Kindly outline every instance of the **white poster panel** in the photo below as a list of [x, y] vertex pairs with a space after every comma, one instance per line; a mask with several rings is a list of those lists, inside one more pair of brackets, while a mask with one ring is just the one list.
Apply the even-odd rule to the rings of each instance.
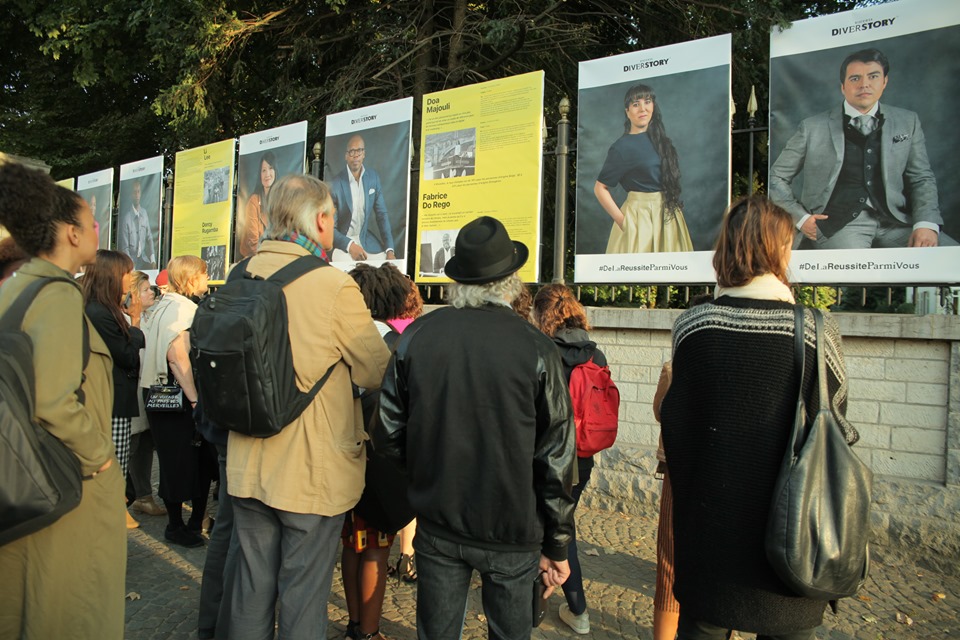
[[695, 283], [715, 280], [710, 258], [723, 213], [729, 202], [731, 157], [730, 130], [731, 35], [725, 35], [583, 62], [579, 66], [579, 101], [577, 159], [575, 282], [603, 283]]
[[953, 0], [903, 0], [801, 21], [784, 30], [774, 29], [771, 35], [770, 90], [770, 197], [790, 212], [798, 229], [790, 276], [795, 282], [841, 284], [952, 283], [960, 282], [960, 191], [954, 178], [960, 171], [960, 158], [955, 154], [960, 138], [953, 116], [960, 93], [956, 80], [960, 73], [960, 3]]
[[[323, 178], [330, 185], [337, 210], [334, 245], [330, 263], [344, 270], [350, 270], [359, 262], [367, 262], [375, 266], [389, 260], [403, 272], [407, 272], [407, 248], [409, 221], [411, 141], [413, 98], [405, 98], [327, 116]], [[354, 199], [351, 183], [363, 185], [362, 198]]]
[[113, 210], [113, 195], [114, 169], [110, 168], [96, 172], [79, 176], [76, 182], [76, 192], [87, 201], [93, 212], [99, 236], [99, 249], [111, 249]]
[[127, 254], [133, 259], [135, 269], [149, 271], [161, 269], [162, 222], [163, 156], [158, 156], [131, 163], [121, 165], [118, 210], [117, 250]]
[[296, 123], [245, 135], [239, 138], [239, 156], [237, 172], [237, 208], [235, 220], [236, 255], [242, 259], [255, 254], [266, 223], [265, 210], [271, 188], [276, 181], [285, 175], [304, 173], [306, 165], [307, 120]]

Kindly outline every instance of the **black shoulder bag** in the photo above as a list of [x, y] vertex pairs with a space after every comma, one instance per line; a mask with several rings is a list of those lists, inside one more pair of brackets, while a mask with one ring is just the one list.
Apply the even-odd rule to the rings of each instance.
[[808, 426], [802, 387], [804, 367], [804, 309], [797, 306], [795, 319], [796, 345], [795, 357], [800, 388], [794, 424], [774, 491], [766, 531], [766, 556], [779, 578], [798, 595], [821, 600], [833, 600], [854, 595], [862, 586], [868, 571], [872, 473], [848, 445], [830, 407], [823, 343], [823, 319], [819, 310], [813, 309], [816, 328], [817, 373], [819, 384], [819, 410]]

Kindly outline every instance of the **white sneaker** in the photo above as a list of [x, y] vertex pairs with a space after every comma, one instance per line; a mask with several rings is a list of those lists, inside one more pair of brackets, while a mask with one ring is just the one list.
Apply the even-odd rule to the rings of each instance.
[[589, 614], [586, 610], [581, 615], [576, 615], [571, 612], [567, 604], [563, 603], [560, 607], [559, 612], [560, 619], [564, 622], [576, 633], [582, 635], [588, 634], [590, 630]]

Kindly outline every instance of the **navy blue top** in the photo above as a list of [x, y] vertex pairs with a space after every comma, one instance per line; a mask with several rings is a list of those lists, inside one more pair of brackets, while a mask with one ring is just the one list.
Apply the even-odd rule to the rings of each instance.
[[625, 134], [612, 144], [597, 180], [608, 187], [614, 187], [619, 183], [626, 191], [649, 192], [658, 192], [662, 190], [661, 175], [661, 160], [646, 132], [634, 134]]

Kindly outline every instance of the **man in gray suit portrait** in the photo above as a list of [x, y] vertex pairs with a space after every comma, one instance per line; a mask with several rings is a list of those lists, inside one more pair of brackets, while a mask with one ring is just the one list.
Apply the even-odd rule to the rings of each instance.
[[[798, 242], [804, 238], [816, 249], [847, 249], [877, 247], [932, 247], [957, 243], [941, 231], [943, 221], [940, 213], [936, 180], [929, 163], [922, 129], [917, 113], [878, 102], [889, 80], [889, 61], [878, 49], [864, 49], [848, 56], [840, 66], [840, 89], [845, 101], [827, 111], [803, 120], [771, 168], [769, 189], [771, 199], [792, 214], [798, 231]], [[793, 179], [803, 171], [802, 191], [798, 200], [792, 186]]]

